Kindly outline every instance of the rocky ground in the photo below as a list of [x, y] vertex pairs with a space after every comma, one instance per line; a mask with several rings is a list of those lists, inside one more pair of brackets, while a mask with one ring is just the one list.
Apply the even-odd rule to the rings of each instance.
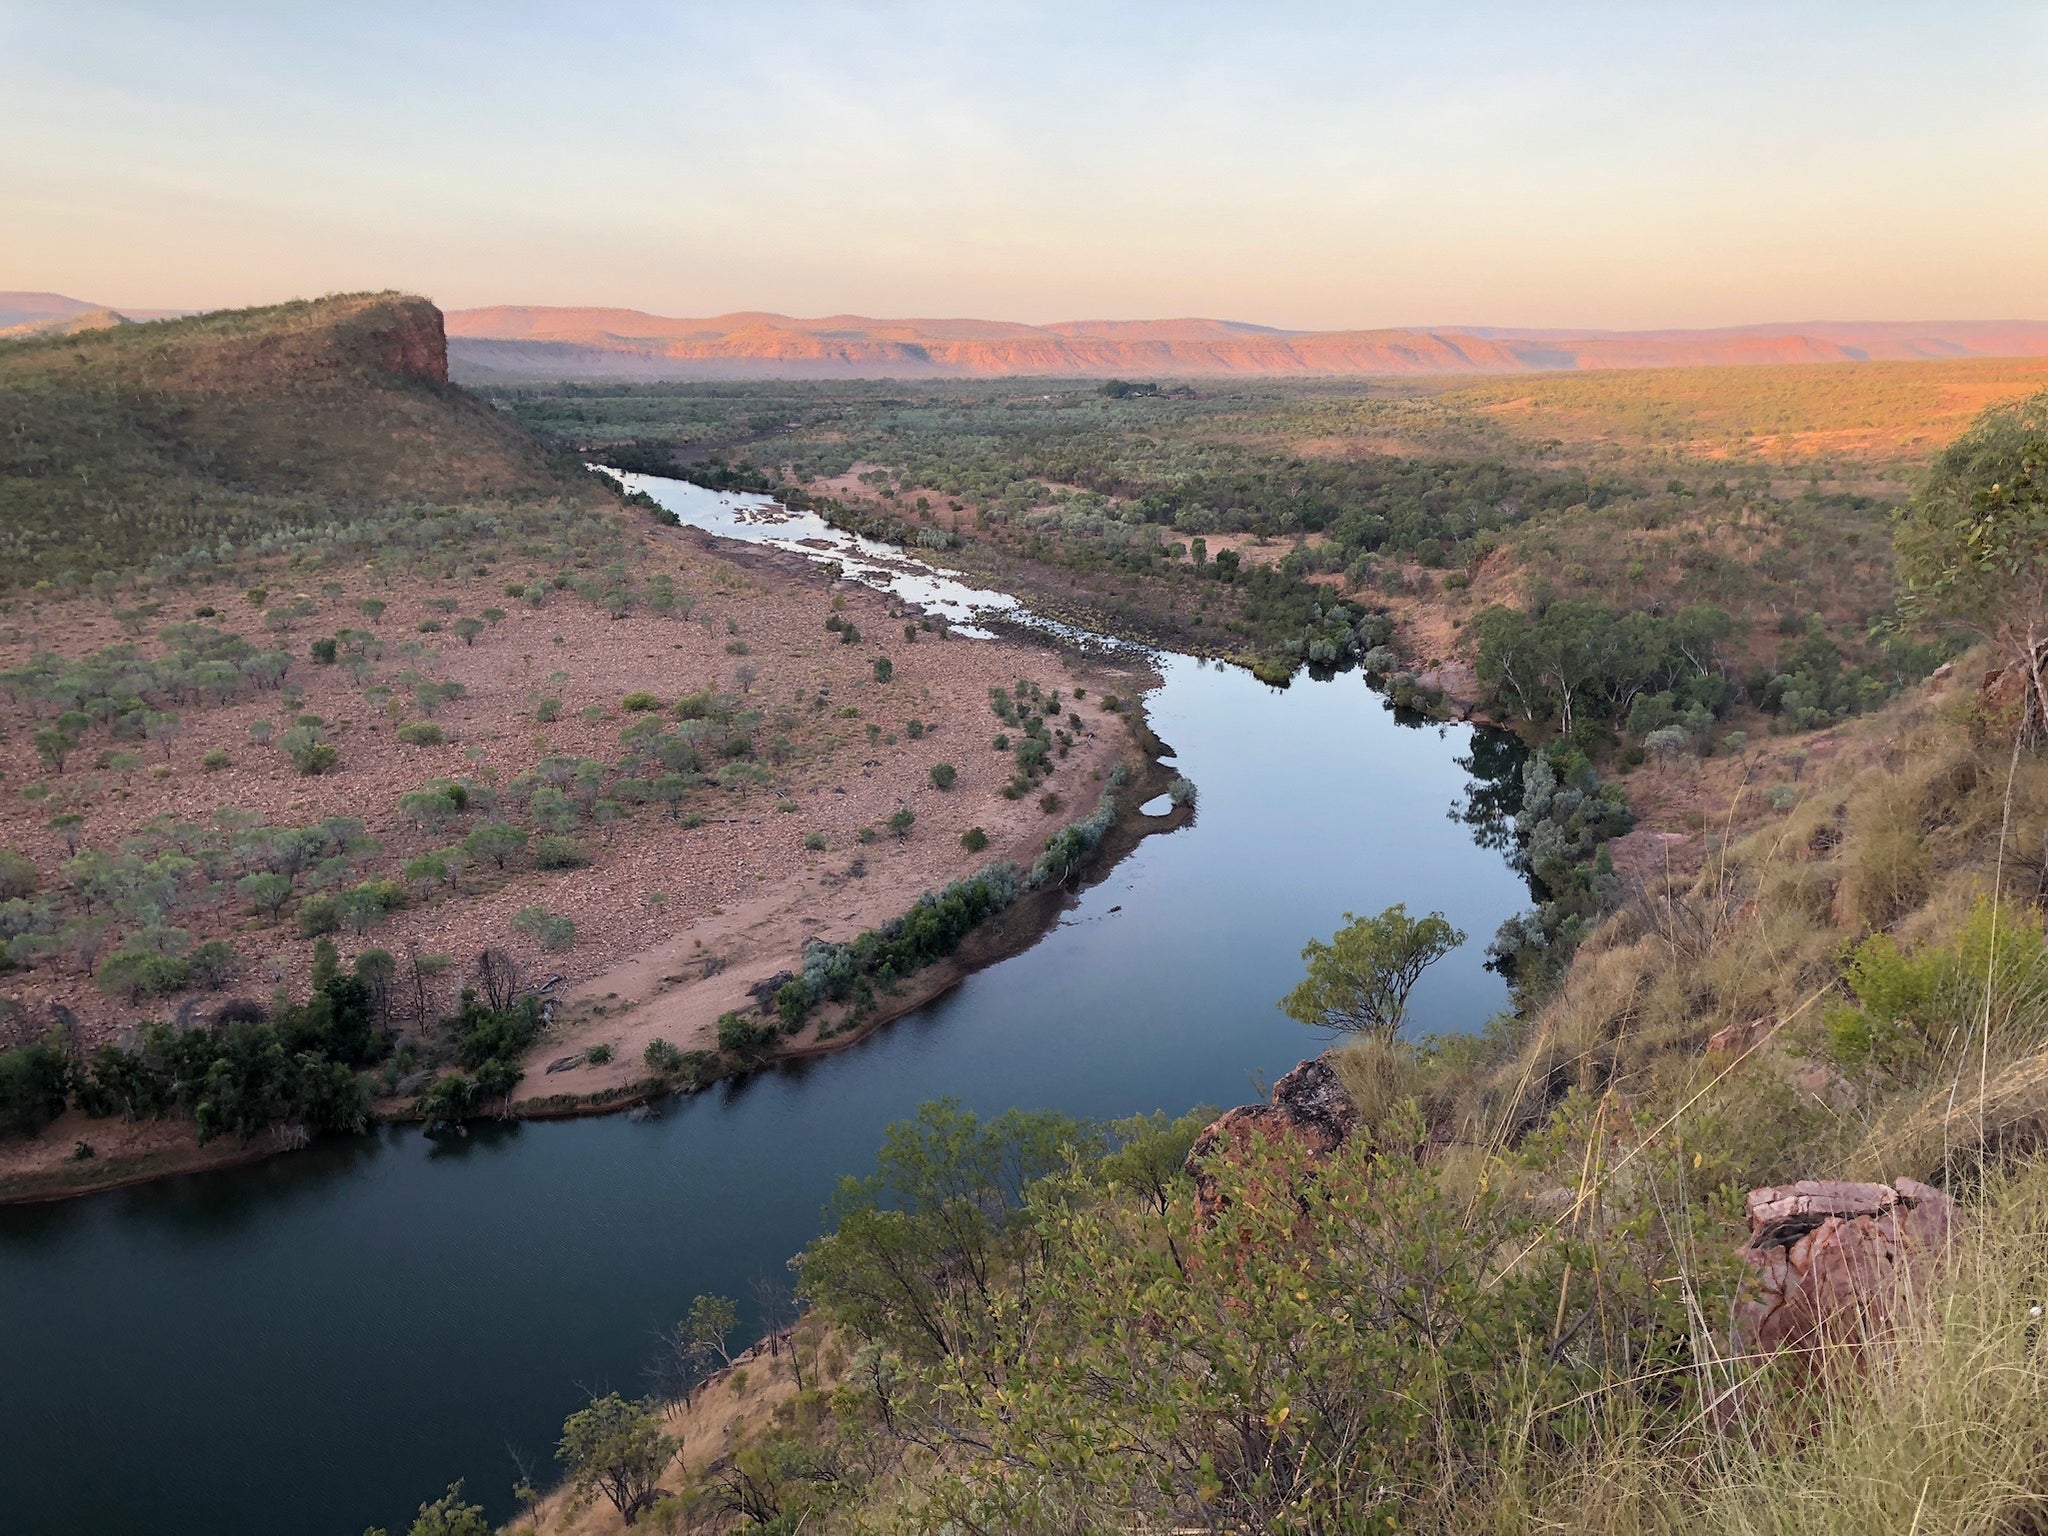
[[[687, 694], [721, 693], [756, 715], [757, 782], [699, 788], [669, 816], [658, 804], [629, 809], [616, 825], [573, 828], [590, 863], [563, 871], [471, 863], [453, 889], [413, 889], [410, 903], [365, 932], [337, 934], [344, 957], [365, 946], [449, 956], [436, 1002], [447, 1008], [472, 958], [487, 945], [511, 952], [528, 978], [562, 975], [576, 997], [617, 1008], [660, 993], [660, 1029], [688, 1049], [746, 981], [791, 964], [809, 933], [845, 938], [998, 855], [1029, 860], [1057, 826], [1092, 807], [1126, 737], [1124, 716], [1101, 710], [1103, 688], [1130, 696], [1140, 683], [1023, 642], [905, 634], [914, 617], [883, 596], [768, 557], [736, 563], [693, 532], [669, 529], [641, 533], [642, 572], [669, 571], [689, 613], [634, 612], [619, 620], [564, 591], [537, 609], [506, 596], [498, 578], [336, 590], [277, 571], [227, 587], [173, 589], [137, 636], [112, 617], [122, 600], [19, 598], [0, 619], [0, 673], [50, 651], [70, 658], [124, 643], [156, 652], [155, 627], [214, 608], [206, 622], [294, 652], [292, 703], [268, 690], [216, 705], [179, 704], [175, 737], [137, 745], [139, 764], [104, 757], [122, 745], [89, 730], [60, 773], [38, 758], [33, 736], [47, 722], [20, 699], [0, 705], [0, 842], [37, 866], [40, 895], [68, 901], [62, 869], [73, 848], [114, 851], [159, 818], [205, 823], [226, 807], [282, 827], [340, 814], [361, 819], [379, 848], [350, 878], [400, 877], [407, 860], [448, 844], [468, 823], [428, 830], [399, 809], [400, 797], [437, 779], [463, 776], [502, 787], [550, 756], [618, 761], [622, 730], [645, 717], [622, 708], [625, 695], [644, 690], [668, 707]], [[84, 965], [56, 956], [0, 974], [9, 1038], [39, 1033], [61, 1009], [85, 1046], [122, 1037], [148, 1018], [205, 1011], [218, 997], [198, 994], [134, 1001], [104, 994]], [[224, 938], [239, 957], [226, 992], [256, 996], [305, 988], [313, 948], [290, 919], [257, 916], [227, 883], [174, 912], [193, 942]], [[1066, 694], [1074, 747], [1024, 799], [1000, 795], [1014, 764], [994, 747], [989, 691], [1023, 679]], [[303, 777], [279, 749], [251, 737], [259, 720], [281, 730], [315, 715], [340, 758], [332, 772]], [[407, 746], [397, 730], [422, 718], [397, 674], [407, 670], [466, 690], [434, 712], [444, 743]], [[308, 660], [309, 642], [353, 626], [376, 635], [378, 659], [357, 672]], [[303, 599], [288, 632], [271, 636], [242, 588], [258, 579]], [[552, 953], [511, 924], [530, 905], [572, 920], [575, 943]], [[450, 606], [462, 616], [503, 611], [467, 644], [451, 630]], [[979, 825], [990, 842], [980, 854], [961, 847], [961, 833]], [[935, 788], [930, 769], [947, 762], [958, 772], [950, 790]], [[904, 837], [887, 830], [888, 818], [907, 809], [917, 818]], [[861, 633], [851, 645], [826, 626], [835, 616]], [[372, 621], [360, 609], [369, 595], [389, 605]], [[878, 682], [875, 661], [886, 656], [894, 676]]]

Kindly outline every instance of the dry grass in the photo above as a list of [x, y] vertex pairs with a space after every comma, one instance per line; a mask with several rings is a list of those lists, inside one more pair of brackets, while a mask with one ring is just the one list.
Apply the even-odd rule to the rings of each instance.
[[1822, 1373], [1810, 1389], [1782, 1400], [1782, 1413], [1699, 1434], [1671, 1449], [1657, 1449], [1611, 1422], [1597, 1440], [1604, 1450], [1565, 1469], [1504, 1447], [1502, 1483], [1472, 1510], [1471, 1531], [1572, 1533], [1581, 1536], [1855, 1536], [1972, 1536], [2039, 1531], [2048, 1508], [2048, 1350], [2043, 1349], [2039, 1302], [2048, 1283], [2048, 1167], [2035, 1164], [1995, 1180], [1951, 1249], [1945, 1271], [1898, 1321], [1887, 1349], [1866, 1354], [1862, 1369]]

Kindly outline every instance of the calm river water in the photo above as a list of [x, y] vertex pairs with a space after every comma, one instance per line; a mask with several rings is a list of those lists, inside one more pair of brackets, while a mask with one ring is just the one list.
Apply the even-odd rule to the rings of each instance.
[[[704, 1290], [739, 1296], [816, 1234], [821, 1205], [840, 1175], [869, 1169], [884, 1125], [946, 1095], [986, 1114], [1020, 1105], [1102, 1116], [1243, 1102], [1323, 1042], [1274, 1007], [1298, 976], [1304, 940], [1394, 901], [1444, 912], [1473, 938], [1425, 978], [1413, 1002], [1419, 1030], [1472, 1029], [1506, 1002], [1481, 953], [1498, 922], [1529, 902], [1525, 885], [1451, 813], [1468, 786], [1469, 728], [1403, 725], [1355, 673], [1275, 691], [1240, 671], [1167, 656], [1149, 718], [1201, 792], [1194, 825], [1144, 842], [1036, 945], [844, 1054], [672, 1102], [658, 1120], [601, 1119], [484, 1129], [453, 1149], [395, 1129], [244, 1169], [179, 1179], [63, 1204], [0, 1210], [0, 1534], [151, 1532], [151, 1536], [355, 1536], [373, 1522], [403, 1530], [416, 1506], [460, 1476], [497, 1517], [510, 1514], [515, 1450], [546, 1480], [555, 1430], [587, 1389], [641, 1391], [654, 1336]], [[748, 522], [760, 504], [632, 476], [691, 521], [744, 537], [818, 537], [816, 528]], [[865, 580], [929, 582], [913, 563], [887, 559]], [[977, 603], [938, 589], [923, 595], [970, 622]]]

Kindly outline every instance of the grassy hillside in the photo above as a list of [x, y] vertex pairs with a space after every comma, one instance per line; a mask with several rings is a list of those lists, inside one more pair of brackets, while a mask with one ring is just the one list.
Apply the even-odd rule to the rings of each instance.
[[83, 578], [362, 512], [423, 504], [587, 495], [576, 475], [510, 424], [448, 384], [439, 311], [422, 299], [375, 293], [0, 344], [0, 570], [10, 584]]

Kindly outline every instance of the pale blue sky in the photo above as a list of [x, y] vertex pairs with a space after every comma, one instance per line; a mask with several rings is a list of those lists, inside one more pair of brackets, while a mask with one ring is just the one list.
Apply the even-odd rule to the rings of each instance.
[[443, 303], [615, 304], [685, 315], [739, 309], [1051, 319], [1207, 314], [1302, 326], [1464, 323], [1647, 326], [1812, 318], [2048, 317], [2048, 8], [2038, 4], [1222, 4], [942, 5], [133, 4], [0, 0], [0, 288], [49, 288], [112, 304], [215, 305], [383, 285], [423, 291]]

